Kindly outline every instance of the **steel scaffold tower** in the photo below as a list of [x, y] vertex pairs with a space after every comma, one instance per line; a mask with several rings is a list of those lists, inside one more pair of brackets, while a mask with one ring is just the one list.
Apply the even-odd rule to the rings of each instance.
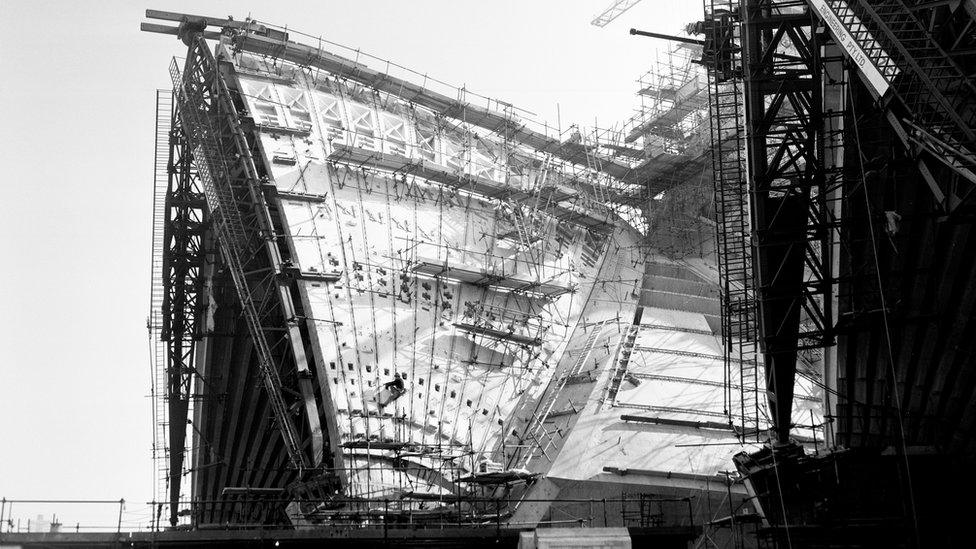
[[207, 218], [196, 172], [192, 167], [178, 123], [171, 92], [157, 92], [156, 174], [153, 264], [154, 277], [151, 315], [149, 328], [155, 352], [157, 375], [156, 398], [165, 400], [165, 412], [160, 405], [156, 412], [157, 429], [164, 429], [164, 441], [156, 440], [157, 457], [166, 460], [166, 471], [163, 490], [171, 504], [171, 523], [176, 523], [176, 507], [181, 495], [181, 479], [186, 463], [186, 437], [197, 349], [196, 343], [202, 336], [201, 318], [203, 303], [202, 294], [206, 256], [205, 235], [207, 231]]
[[[717, 258], [721, 290], [723, 355], [726, 373], [726, 397], [725, 410], [732, 422], [738, 416], [741, 432], [758, 432], [759, 388], [757, 372], [757, 308], [754, 282], [752, 249], [749, 214], [750, 210], [744, 144], [744, 110], [741, 86], [729, 71], [734, 69], [730, 64], [724, 73], [717, 66], [708, 71], [710, 128], [712, 148], [711, 155], [717, 235]], [[716, 57], [718, 48], [727, 48], [730, 57], [739, 46], [734, 12], [739, 4], [734, 0], [710, 0], [706, 5], [706, 35], [712, 51], [702, 52]]]
[[756, 268], [767, 398], [776, 441], [786, 443], [791, 429], [793, 393], [799, 349], [824, 347], [833, 344], [830, 256], [830, 228], [834, 225], [827, 199], [828, 174], [824, 166], [824, 123], [822, 85], [821, 41], [814, 29], [816, 19], [803, 0], [759, 0], [747, 2], [742, 15], [742, 35], [748, 159], [753, 208], [751, 212], [756, 249]]

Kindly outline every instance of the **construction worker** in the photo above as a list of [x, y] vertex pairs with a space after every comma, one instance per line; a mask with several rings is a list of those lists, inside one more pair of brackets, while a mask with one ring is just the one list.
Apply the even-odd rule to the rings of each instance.
[[738, 18], [736, 13], [731, 13], [725, 10], [716, 10], [708, 20], [692, 23], [686, 26], [686, 33], [693, 35], [704, 35], [705, 39], [701, 60], [695, 62], [713, 71], [717, 82], [724, 82], [738, 76], [738, 70], [734, 64], [734, 53], [738, 50], [738, 46], [735, 42], [735, 26]]
[[384, 387], [392, 392], [393, 399], [405, 393], [405, 386], [404, 382], [399, 373], [395, 373], [393, 380], [388, 382], [384, 384]]

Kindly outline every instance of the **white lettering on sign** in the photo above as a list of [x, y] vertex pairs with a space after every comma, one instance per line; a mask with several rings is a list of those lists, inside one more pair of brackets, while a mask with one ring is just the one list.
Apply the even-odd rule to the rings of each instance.
[[[843, 47], [866, 80], [875, 90], [879, 96], [884, 96], [890, 86], [890, 80], [879, 70], [877, 65], [865, 54], [864, 50], [851, 33], [842, 23], [838, 16], [825, 0], [808, 0], [809, 4], [814, 7], [825, 23], [836, 41]], [[851, 13], [850, 16], [853, 20], [852, 26], [860, 30], [864, 28], [862, 23]], [[864, 29], [867, 38], [866, 42], [876, 44], [874, 38]], [[894, 66], [890, 66], [891, 79], [899, 72]], [[880, 55], [884, 56], [885, 60], [889, 59], [882, 49]]]

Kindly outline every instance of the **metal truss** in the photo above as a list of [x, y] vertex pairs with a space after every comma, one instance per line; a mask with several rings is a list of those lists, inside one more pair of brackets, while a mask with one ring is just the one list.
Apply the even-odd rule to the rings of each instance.
[[787, 442], [790, 432], [794, 383], [798, 349], [824, 347], [833, 343], [830, 265], [830, 229], [834, 225], [828, 201], [829, 184], [840, 176], [824, 169], [825, 123], [822, 106], [822, 82], [819, 35], [814, 31], [816, 19], [803, 0], [751, 0], [743, 4], [742, 20], [743, 77], [753, 240], [761, 327], [760, 342], [764, 357], [767, 390], [772, 423], [778, 441]]
[[[743, 79], [751, 241], [760, 322], [759, 341], [763, 353], [772, 423], [778, 440], [785, 442], [789, 435], [797, 351], [833, 345], [832, 321], [831, 234], [839, 228], [831, 201], [842, 195], [840, 169], [824, 167], [829, 148], [837, 146], [836, 136], [828, 135], [824, 110], [821, 47], [833, 33], [882, 99], [891, 100], [888, 120], [916, 160], [939, 206], [949, 212], [969, 194], [937, 180], [922, 160], [942, 162], [963, 180], [975, 182], [974, 132], [976, 111], [970, 107], [976, 86], [944, 48], [946, 33], [941, 34], [942, 45], [919, 18], [934, 6], [900, 0], [749, 0], [742, 2], [707, 0], [705, 30], [711, 30], [704, 61], [711, 67], [713, 103], [722, 103], [721, 89], [716, 83]], [[744, 256], [731, 240], [735, 234], [721, 218], [735, 196], [720, 189], [735, 178], [729, 154], [712, 155], [716, 168], [716, 193], [719, 218], [719, 256], [728, 280], [735, 257]], [[727, 18], [741, 22], [741, 75], [738, 69], [740, 51], [733, 32], [725, 32], [719, 22]], [[714, 126], [723, 113], [713, 107], [713, 148], [723, 143], [721, 127], [716, 134]], [[724, 328], [729, 331], [735, 311], [726, 299]], [[965, 26], [951, 42], [957, 44], [969, 29]], [[943, 16], [935, 12], [926, 14], [928, 20]], [[738, 289], [734, 286], [725, 293], [730, 296]]]
[[[971, 184], [976, 184], [976, 112], [971, 106], [976, 87], [968, 71], [949, 53], [972, 42], [970, 18], [953, 18], [948, 2], [924, 2], [917, 0], [820, 0], [809, 4], [818, 6], [820, 13], [834, 33], [847, 33], [867, 59], [853, 59], [862, 72], [874, 67], [886, 83], [880, 88], [874, 84], [875, 93], [888, 100], [892, 109], [889, 121], [911, 156], [919, 162], [919, 167], [940, 208], [948, 213], [973, 192], [971, 185], [957, 195], [956, 190], [933, 176], [925, 162], [941, 162]], [[840, 29], [831, 26], [832, 21], [839, 22]]]
[[[210, 222], [218, 241], [223, 265], [233, 282], [242, 316], [253, 342], [255, 360], [276, 426], [281, 435], [290, 464], [301, 473], [320, 463], [323, 455], [323, 436], [302, 335], [292, 296], [294, 280], [289, 277], [291, 264], [279, 246], [274, 222], [255, 161], [254, 146], [245, 136], [232, 93], [219, 72], [218, 63], [198, 29], [183, 36], [189, 47], [183, 72], [174, 62], [170, 69], [177, 100], [177, 117], [203, 193]], [[311, 445], [311, 457], [304, 448]]]
[[[971, 97], [976, 94], [976, 87], [949, 54], [936, 42], [908, 4], [918, 3], [899, 0], [831, 0], [827, 3], [840, 12], [842, 23], [850, 30], [858, 44], [866, 44], [869, 59], [883, 70], [885, 74], [891, 73], [890, 83], [896, 95], [919, 126], [934, 129], [951, 141], [971, 144], [976, 136], [973, 129], [976, 113], [964, 108]], [[899, 72], [903, 73], [902, 78], [893, 78]]]
[[[162, 291], [160, 340], [164, 343], [165, 351], [168, 457], [168, 496], [171, 502], [179, 502], [185, 457], [187, 424], [195, 366], [197, 342], [202, 336], [204, 271], [207, 255], [205, 243], [208, 224], [204, 198], [198, 175], [192, 164], [192, 156], [171, 98], [167, 97], [171, 117], [168, 126], [168, 159], [165, 165], [167, 184], [162, 220], [162, 244], [161, 271]], [[175, 525], [175, 514], [170, 521]], [[157, 164], [157, 171], [164, 167]]]
[[593, 26], [604, 27], [618, 17], [640, 2], [640, 0], [616, 0], [590, 22]]

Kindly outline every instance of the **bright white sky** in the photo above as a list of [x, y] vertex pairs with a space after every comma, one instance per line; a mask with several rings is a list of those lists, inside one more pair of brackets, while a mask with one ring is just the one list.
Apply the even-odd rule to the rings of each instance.
[[[149, 300], [153, 167], [154, 89], [168, 87], [168, 58], [185, 50], [174, 37], [139, 32], [146, 8], [242, 19], [248, 15], [351, 46], [478, 93], [508, 101], [555, 125], [558, 102], [563, 129], [571, 124], [610, 126], [630, 116], [637, 103], [635, 79], [649, 69], [662, 42], [628, 35], [629, 27], [676, 34], [690, 21], [701, 19], [699, 0], [645, 0], [603, 29], [589, 24], [612, 0], [473, 0], [250, 2], [169, 0], [160, 2], [0, 0], [0, 75], [0, 158], [3, 192], [0, 209], [0, 497], [23, 499], [126, 499], [130, 527], [149, 522], [143, 503], [152, 498], [149, 344], [145, 323]], [[114, 524], [117, 509], [21, 505], [14, 509], [14, 518], [56, 513], [68, 524], [98, 517]]]

